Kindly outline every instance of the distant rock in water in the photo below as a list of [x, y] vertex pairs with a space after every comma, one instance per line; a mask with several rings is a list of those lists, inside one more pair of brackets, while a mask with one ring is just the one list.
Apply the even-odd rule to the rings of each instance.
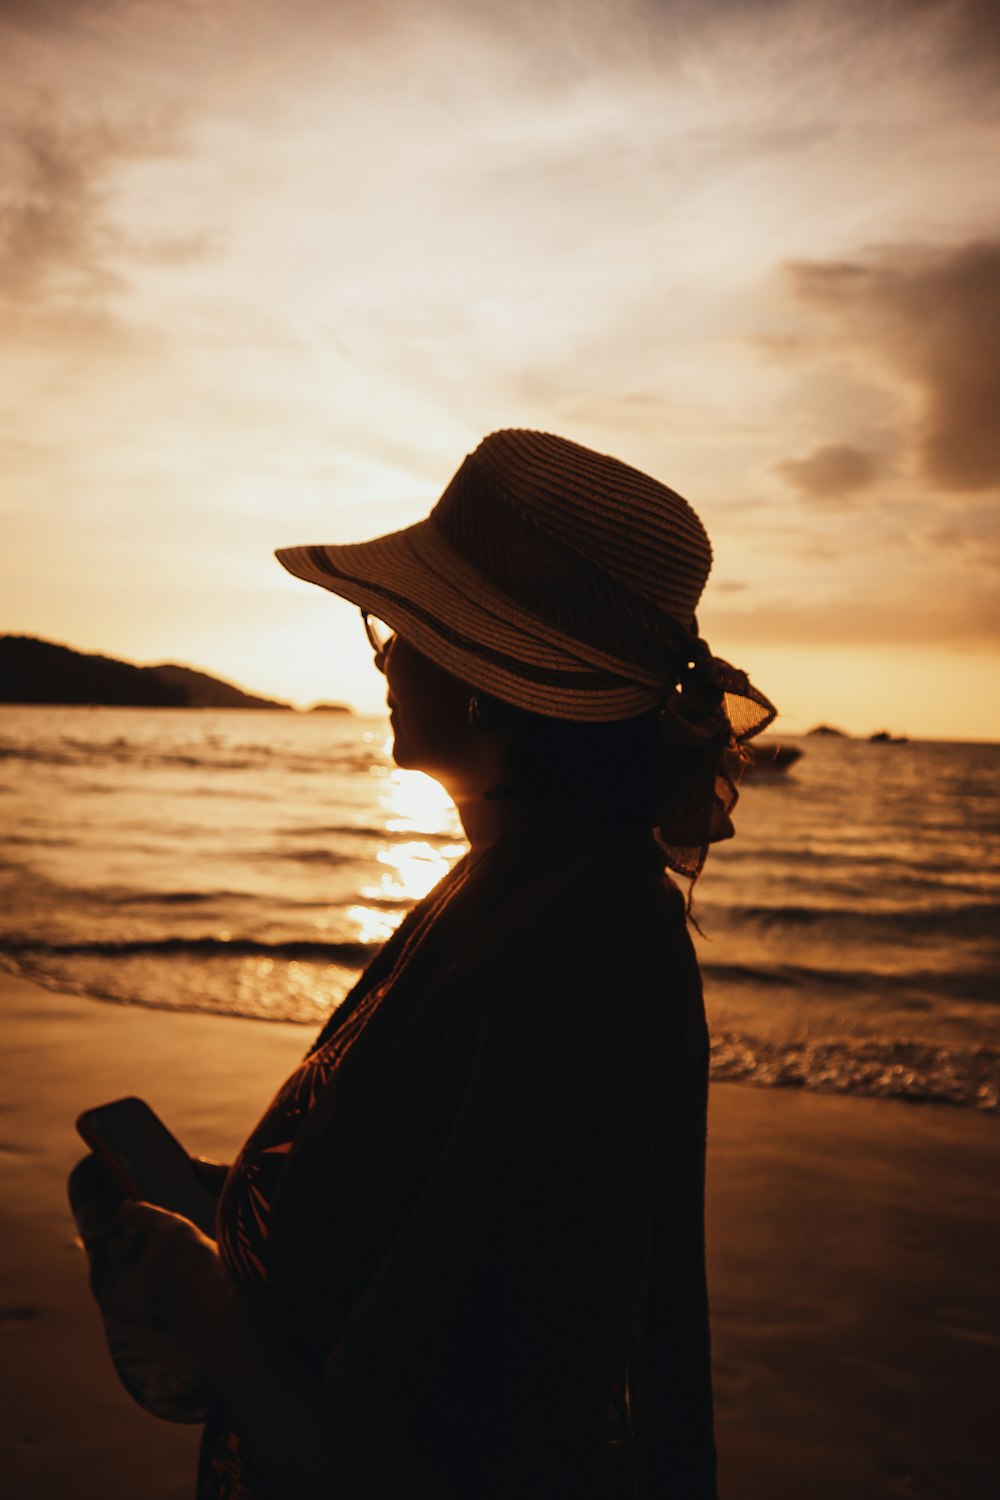
[[824, 724], [820, 724], [809, 730], [808, 734], [812, 736], [841, 737], [849, 737], [846, 732], [838, 728]]
[[351, 714], [352, 710], [346, 705], [334, 702], [319, 702], [312, 705], [308, 712], [324, 712], [344, 714]]
[[893, 735], [888, 730], [882, 730], [872, 733], [869, 737], [870, 743], [881, 743], [900, 744], [909, 742], [909, 737]]
[[169, 664], [144, 667], [99, 655], [81, 653], [61, 645], [29, 637], [0, 635], [0, 701], [10, 703], [121, 706], [287, 709], [288, 704], [248, 694], [230, 684], [190, 668]]

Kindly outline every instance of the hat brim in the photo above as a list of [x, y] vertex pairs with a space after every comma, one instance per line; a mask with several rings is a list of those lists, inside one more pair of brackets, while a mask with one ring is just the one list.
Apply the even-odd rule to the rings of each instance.
[[553, 717], [581, 721], [614, 721], [650, 711], [662, 699], [662, 684], [636, 681], [636, 667], [574, 640], [497, 591], [462, 559], [427, 520], [367, 542], [342, 545], [310, 545], [278, 549], [276, 558], [292, 575], [325, 588], [377, 617], [452, 675], [517, 707]]

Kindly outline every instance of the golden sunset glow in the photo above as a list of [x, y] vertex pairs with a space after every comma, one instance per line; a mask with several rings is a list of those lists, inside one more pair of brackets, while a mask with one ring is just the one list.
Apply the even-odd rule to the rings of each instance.
[[[1000, 737], [997, 585], [1000, 466], [997, 7], [984, 0], [888, 0], [876, 6], [810, 0], [529, 4], [242, 4], [240, 0], [49, 0], [4, 6], [0, 23], [4, 126], [0, 283], [4, 543], [0, 628], [141, 661], [183, 660], [270, 696], [380, 708], [385, 695], [355, 609], [285, 575], [271, 556], [276, 545], [367, 538], [424, 516], [465, 453], [497, 426], [544, 427], [648, 469], [692, 501], [712, 535], [717, 559], [699, 620], [715, 651], [745, 666], [781, 707], [788, 733], [818, 722], [944, 738]], [[437, 856], [416, 855], [399, 881], [413, 895]]]
[[[357, 928], [357, 941], [368, 944], [387, 940], [409, 906], [427, 894], [466, 849], [455, 806], [438, 783], [420, 772], [395, 769], [386, 771], [381, 801], [386, 832], [396, 837], [378, 850], [375, 857], [381, 871], [379, 880], [362, 891], [370, 905], [357, 904], [348, 909], [347, 917]], [[386, 755], [391, 745], [391, 736], [386, 744]], [[405, 838], [405, 834], [424, 835]]]
[[[397, 835], [420, 831], [461, 840], [462, 832], [454, 804], [439, 783], [423, 773], [393, 768], [387, 776], [385, 793], [381, 800], [385, 811], [385, 828], [389, 833]], [[391, 735], [386, 744], [386, 755], [391, 754]], [[448, 868], [454, 857], [446, 848], [444, 853], [449, 854]]]

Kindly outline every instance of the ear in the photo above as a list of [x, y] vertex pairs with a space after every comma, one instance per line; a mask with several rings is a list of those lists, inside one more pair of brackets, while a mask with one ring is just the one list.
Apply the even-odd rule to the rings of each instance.
[[491, 732], [510, 719], [511, 711], [508, 704], [481, 691], [476, 691], [470, 696], [468, 704], [468, 719], [473, 728], [484, 733]]

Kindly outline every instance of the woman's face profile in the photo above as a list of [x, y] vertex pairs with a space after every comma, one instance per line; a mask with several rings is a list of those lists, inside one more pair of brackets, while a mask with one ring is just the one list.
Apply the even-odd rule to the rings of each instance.
[[469, 758], [471, 734], [468, 716], [468, 704], [473, 690], [425, 656], [405, 638], [394, 635], [376, 662], [388, 682], [387, 700], [394, 738], [392, 756], [400, 768], [419, 770], [446, 780], [462, 772]]

